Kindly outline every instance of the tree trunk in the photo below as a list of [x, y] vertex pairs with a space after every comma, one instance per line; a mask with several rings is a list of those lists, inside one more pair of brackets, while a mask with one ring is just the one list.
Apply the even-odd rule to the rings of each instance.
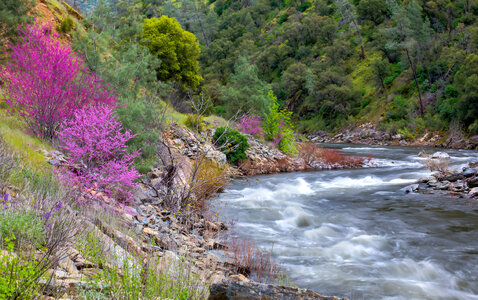
[[422, 99], [421, 94], [420, 88], [418, 82], [415, 68], [409, 54], [408, 48], [405, 48], [406, 52], [409, 63], [413, 73], [415, 82], [416, 84], [419, 97], [420, 112], [420, 116], [424, 114], [424, 108]]
[[363, 60], [365, 57], [365, 53], [363, 44], [362, 37], [357, 24], [354, 18], [353, 17], [352, 22], [356, 30], [357, 36], [358, 34], [361, 50], [361, 54], [360, 56]]

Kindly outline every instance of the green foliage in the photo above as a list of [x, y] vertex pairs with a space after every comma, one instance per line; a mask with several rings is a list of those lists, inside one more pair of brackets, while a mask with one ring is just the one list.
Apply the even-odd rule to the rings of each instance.
[[380, 24], [384, 20], [387, 13], [386, 1], [380, 0], [361, 0], [357, 6], [357, 10], [359, 17], [363, 20], [367, 20], [372, 21], [376, 25]]
[[[17, 249], [26, 244], [31, 246], [38, 247], [44, 242], [45, 237], [45, 233], [43, 225], [43, 220], [40, 220], [34, 212], [30, 210], [23, 210], [3, 209], [6, 207], [1, 207], [3, 211], [0, 212], [0, 244], [2, 248], [12, 250]], [[9, 245], [14, 245], [14, 247], [10, 247]]]
[[292, 112], [285, 109], [281, 109], [276, 97], [274, 95], [272, 91], [269, 91], [268, 98], [270, 98], [271, 102], [270, 112], [266, 117], [263, 122], [263, 130], [266, 139], [274, 142], [278, 147], [282, 151], [288, 154], [293, 154], [297, 153], [296, 145], [295, 140], [295, 135], [294, 126], [292, 120]]
[[270, 88], [268, 84], [259, 79], [256, 66], [250, 63], [245, 57], [241, 57], [238, 61], [234, 68], [234, 74], [231, 74], [229, 84], [221, 89], [221, 100], [230, 116], [234, 115], [236, 112], [247, 113], [262, 115], [262, 116], [266, 114], [271, 100], [265, 95]]
[[0, 254], [0, 299], [15, 299], [19, 298], [24, 299], [35, 299], [40, 296], [41, 286], [37, 281], [30, 282], [30, 280], [38, 274], [38, 264], [35, 260], [34, 256], [19, 258], [15, 253], [3, 250]]
[[213, 137], [213, 140], [220, 150], [225, 154], [227, 158], [231, 163], [235, 163], [246, 159], [246, 155], [245, 151], [250, 147], [247, 141], [247, 138], [236, 130], [226, 127], [220, 127], [215, 130]]
[[204, 131], [206, 129], [206, 125], [204, 119], [201, 115], [195, 114], [189, 114], [186, 116], [185, 125], [190, 129], [200, 133]]
[[161, 64], [157, 71], [159, 80], [167, 81], [171, 80], [180, 82], [189, 86], [196, 88], [203, 79], [199, 74], [199, 64], [198, 60], [200, 52], [199, 44], [194, 34], [182, 29], [176, 19], [165, 16], [158, 18], [146, 19], [143, 24], [143, 42], [151, 51], [155, 55], [161, 60]]
[[74, 24], [73, 20], [69, 15], [68, 17], [61, 21], [60, 26], [57, 27], [57, 30], [61, 33], [65, 33], [63, 34], [70, 33], [74, 26]]

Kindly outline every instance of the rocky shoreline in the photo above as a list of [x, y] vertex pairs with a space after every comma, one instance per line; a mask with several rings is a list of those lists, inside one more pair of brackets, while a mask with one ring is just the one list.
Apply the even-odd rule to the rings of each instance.
[[333, 135], [324, 131], [308, 135], [308, 139], [312, 142], [317, 143], [331, 143], [344, 144], [371, 145], [396, 146], [436, 147], [439, 148], [450, 148], [457, 149], [478, 150], [478, 136], [474, 136], [466, 138], [459, 134], [453, 134], [447, 137], [442, 136], [438, 133], [429, 132], [418, 138], [411, 140], [401, 134], [397, 134], [393, 135], [384, 131], [378, 130], [375, 125], [369, 123], [365, 123], [353, 129], [344, 129]]

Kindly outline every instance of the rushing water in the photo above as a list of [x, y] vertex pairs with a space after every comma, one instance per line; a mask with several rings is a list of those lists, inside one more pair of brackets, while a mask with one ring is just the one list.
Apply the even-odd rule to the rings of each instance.
[[[234, 181], [218, 199], [223, 218], [236, 220], [235, 231], [243, 238], [252, 240], [264, 249], [272, 250], [273, 260], [281, 265], [288, 275], [297, 285], [310, 288], [322, 294], [334, 295], [358, 299], [478, 299], [478, 201], [441, 195], [398, 193], [399, 189], [430, 173], [423, 167], [418, 156], [419, 148], [385, 147], [367, 147], [344, 145], [330, 145], [350, 154], [372, 155], [378, 167], [348, 170], [330, 170], [313, 172], [280, 174], [254, 177]], [[450, 155], [453, 166], [459, 167], [478, 160], [478, 151], [446, 150]]]

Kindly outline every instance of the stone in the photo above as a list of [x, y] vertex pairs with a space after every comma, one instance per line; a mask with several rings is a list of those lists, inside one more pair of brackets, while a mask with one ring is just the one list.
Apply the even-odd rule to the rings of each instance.
[[219, 231], [219, 227], [215, 224], [213, 222], [207, 221], [205, 222], [206, 226], [206, 229], [214, 232], [218, 232]]
[[265, 284], [254, 282], [228, 281], [210, 285], [210, 291], [209, 300], [277, 300], [301, 300], [310, 299], [333, 300], [340, 300], [345, 298], [323, 296], [309, 290], [275, 285], [269, 284]]
[[476, 168], [465, 168], [465, 169], [462, 173], [464, 177], [471, 177], [477, 174], [478, 174], [478, 169]]
[[417, 192], [419, 189], [419, 184], [414, 184], [407, 186], [401, 189], [400, 188], [400, 192], [404, 193], [405, 194]]
[[450, 159], [450, 157], [448, 153], [442, 152], [437, 152], [433, 153], [430, 157], [432, 159]]
[[59, 261], [59, 266], [64, 270], [70, 274], [74, 275], [78, 275], [79, 273], [77, 268], [75, 264], [69, 257], [65, 257]]
[[148, 235], [154, 236], [158, 236], [159, 234], [160, 233], [156, 231], [147, 227], [145, 227], [144, 229], [143, 227], [143, 232]]
[[466, 182], [468, 186], [468, 187], [472, 188], [474, 187], [478, 187], [478, 176], [477, 176], [470, 178], [466, 180]]
[[242, 274], [238, 274], [236, 275], [230, 275], [228, 278], [229, 280], [234, 281], [245, 282], [249, 282], [250, 280]]
[[475, 187], [471, 189], [468, 195], [471, 197], [478, 197], [478, 187]]
[[455, 173], [447, 175], [443, 178], [446, 180], [451, 182], [455, 182], [456, 181], [464, 178], [464, 175], [461, 173]]

